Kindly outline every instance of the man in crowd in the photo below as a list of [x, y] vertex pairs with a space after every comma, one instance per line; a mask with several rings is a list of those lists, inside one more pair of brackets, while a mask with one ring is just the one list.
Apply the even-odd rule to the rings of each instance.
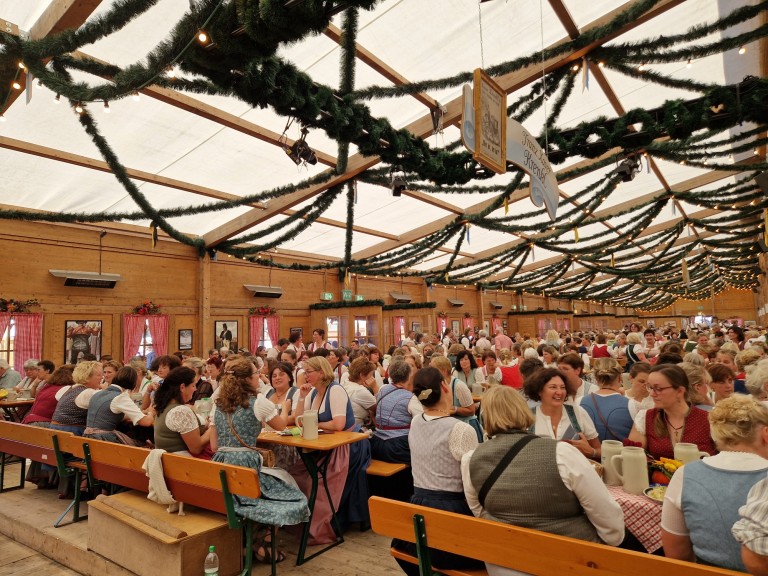
[[289, 340], [285, 338], [280, 338], [275, 346], [269, 349], [267, 353], [267, 360], [271, 359], [280, 360], [282, 354], [289, 345]]

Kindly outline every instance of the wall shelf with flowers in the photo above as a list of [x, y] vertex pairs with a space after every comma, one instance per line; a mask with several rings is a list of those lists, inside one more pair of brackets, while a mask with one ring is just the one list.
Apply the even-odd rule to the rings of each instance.
[[259, 306], [257, 307], [253, 307], [248, 310], [249, 315], [254, 316], [271, 316], [275, 315], [278, 311], [274, 308], [269, 306]]
[[161, 314], [161, 305], [156, 304], [149, 300], [133, 307], [132, 312], [133, 314], [142, 315], [154, 315]]
[[21, 300], [0, 298], [0, 312], [19, 313], [29, 313], [31, 307], [40, 306], [39, 301], [35, 299]]

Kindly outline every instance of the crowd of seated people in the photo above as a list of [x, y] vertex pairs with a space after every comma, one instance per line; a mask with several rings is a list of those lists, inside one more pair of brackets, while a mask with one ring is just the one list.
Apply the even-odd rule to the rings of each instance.
[[[114, 360], [88, 360], [56, 368], [48, 361], [25, 362], [25, 377], [13, 385], [20, 391], [29, 390], [35, 401], [23, 422], [109, 441], [156, 447], [179, 454], [258, 468], [264, 487], [280, 504], [242, 500], [238, 512], [285, 526], [303, 522], [313, 479], [294, 449], [274, 448], [278, 473], [265, 469], [256, 448], [261, 430], [291, 427], [305, 411], [317, 410], [320, 430], [368, 432], [370, 439], [334, 450], [325, 474], [329, 491], [319, 490], [310, 528], [310, 545], [335, 541], [331, 502], [344, 528], [367, 521], [368, 484], [364, 473], [371, 459], [411, 465], [412, 502], [614, 546], [624, 539], [623, 515], [592, 467], [601, 460], [601, 442], [609, 439], [644, 448], [652, 458], [673, 458], [677, 442], [693, 443], [709, 456], [675, 474], [663, 507], [662, 532], [668, 556], [742, 570], [760, 564], [762, 549], [743, 533], [729, 535], [753, 488], [768, 471], [768, 366], [766, 337], [736, 330], [688, 335], [632, 326], [625, 331], [590, 334], [548, 331], [543, 338], [475, 332], [411, 335], [384, 354], [371, 344], [344, 349], [326, 341], [324, 331], [314, 330], [311, 351], [295, 336], [256, 353], [210, 350], [207, 358], [167, 355], [156, 357], [149, 368], [138, 358], [125, 366]], [[724, 511], [718, 523], [706, 522], [692, 502], [700, 502], [726, 481], [735, 488], [715, 504]], [[477, 567], [477, 561], [436, 552], [432, 562], [439, 568]], [[33, 464], [27, 478], [41, 487], [56, 486], [55, 471]], [[517, 446], [517, 455], [500, 476], [491, 474], [506, 453]], [[257, 560], [271, 561], [271, 548], [262, 539], [254, 549]], [[199, 410], [210, 397], [210, 414]], [[733, 385], [741, 379], [748, 397]], [[487, 566], [490, 573], [503, 574], [501, 567]]]

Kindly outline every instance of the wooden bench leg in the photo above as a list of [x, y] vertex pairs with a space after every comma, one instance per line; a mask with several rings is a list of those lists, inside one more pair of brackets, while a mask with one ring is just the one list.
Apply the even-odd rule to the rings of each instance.
[[[26, 467], [26, 458], [14, 456], [12, 454], [4, 453], [0, 453], [0, 493], [13, 490], [22, 489], [25, 483]], [[5, 473], [7, 465], [15, 464], [20, 462], [20, 476], [18, 484], [7, 488], [5, 486]]]
[[80, 505], [82, 496], [82, 492], [80, 487], [82, 479], [82, 475], [80, 470], [76, 469], [74, 473], [75, 484], [74, 489], [74, 496], [72, 501], [53, 526], [57, 528], [61, 526], [61, 521], [66, 517], [70, 510], [73, 510], [73, 520], [69, 523], [75, 523], [88, 518], [87, 514], [80, 516]]

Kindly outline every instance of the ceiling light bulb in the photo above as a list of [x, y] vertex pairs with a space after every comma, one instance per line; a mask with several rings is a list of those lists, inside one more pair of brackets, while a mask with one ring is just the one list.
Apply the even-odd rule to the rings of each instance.
[[83, 114], [84, 113], [84, 109], [83, 107], [79, 102], [75, 107], [75, 111], [79, 114]]
[[603, 68], [605, 66], [605, 62], [603, 61], [599, 61], [598, 63], [598, 67]]
[[638, 71], [642, 72], [645, 68], [645, 63], [641, 63], [638, 67]]
[[689, 58], [686, 65], [686, 68], [690, 69], [692, 66], [692, 60]]
[[60, 103], [61, 95], [58, 93], [57, 93], [54, 98], [54, 102], [57, 104]]
[[23, 62], [19, 62], [18, 65], [19, 68], [23, 70], [26, 70], [26, 67]]
[[739, 54], [742, 55], [746, 53], [747, 51], [746, 47], [745, 46], [741, 46], [738, 51]]
[[208, 37], [204, 30], [203, 32], [202, 29], [198, 34], [197, 38], [199, 42], [204, 44], [208, 42]]
[[110, 107], [108, 101], [105, 100], [104, 103], [104, 113], [110, 113]]
[[14, 81], [12, 84], [12, 86], [15, 90], [19, 90], [21, 89], [21, 85], [18, 81]]
[[167, 71], [166, 74], [169, 78], [174, 79], [175, 79], [177, 75], [177, 71], [175, 66], [171, 66]]

